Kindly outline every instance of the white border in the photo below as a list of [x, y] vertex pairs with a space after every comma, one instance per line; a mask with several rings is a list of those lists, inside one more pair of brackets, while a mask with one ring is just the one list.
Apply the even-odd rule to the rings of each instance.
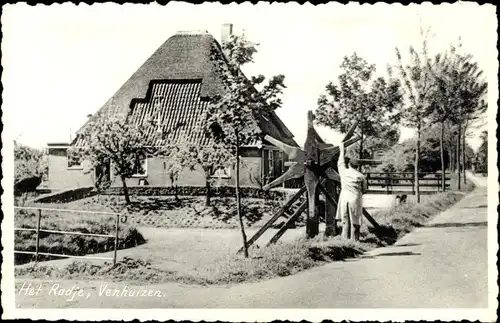
[[[57, 320], [61, 319], [76, 320], [130, 320], [134, 319], [147, 320], [171, 320], [213, 321], [217, 320], [230, 321], [260, 321], [285, 320], [298, 321], [302, 320], [319, 321], [326, 319], [337, 320], [377, 320], [381, 321], [410, 319], [415, 320], [465, 320], [496, 321], [496, 316], [498, 288], [497, 282], [498, 274], [496, 266], [498, 248], [496, 223], [498, 219], [496, 208], [498, 204], [498, 177], [496, 139], [497, 124], [492, 120], [496, 120], [498, 93], [498, 78], [489, 83], [489, 92], [488, 129], [489, 133], [488, 200], [488, 251], [489, 259], [488, 270], [490, 303], [489, 308], [483, 309], [282, 309], [278, 310], [260, 309], [153, 309], [42, 309], [16, 309], [14, 303], [14, 289], [13, 268], [14, 258], [12, 250], [13, 232], [13, 191], [12, 187], [13, 177], [13, 132], [4, 112], [2, 121], [4, 128], [2, 134], [2, 168], [3, 172], [2, 185], [4, 192], [1, 198], [4, 217], [2, 224], [2, 243], [4, 247], [2, 269], [2, 297], [3, 317], [7, 319], [23, 318]], [[491, 64], [498, 72], [498, 61]], [[8, 105], [9, 98], [4, 98], [4, 104]], [[1, 64], [5, 63], [4, 57]]]

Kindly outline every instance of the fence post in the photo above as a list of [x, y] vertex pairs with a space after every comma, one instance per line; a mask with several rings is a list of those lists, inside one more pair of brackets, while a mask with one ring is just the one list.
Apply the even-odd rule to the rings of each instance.
[[116, 218], [115, 233], [114, 250], [113, 261], [113, 265], [116, 265], [117, 259], [118, 240], [119, 228], [119, 221], [120, 215], [118, 214], [117, 213]]
[[389, 186], [390, 182], [389, 184], [389, 173], [390, 172], [386, 171], [386, 187], [387, 193], [388, 195], [390, 191]]
[[40, 231], [41, 215], [42, 211], [40, 207], [37, 217], [36, 230], [36, 243], [35, 258], [35, 262], [38, 262], [39, 251], [40, 239]]
[[416, 193], [415, 189], [416, 181], [417, 179], [418, 181], [418, 175], [417, 177], [415, 171], [414, 173], [413, 171], [411, 176], [413, 177], [412, 184], [412, 195], [415, 195]]

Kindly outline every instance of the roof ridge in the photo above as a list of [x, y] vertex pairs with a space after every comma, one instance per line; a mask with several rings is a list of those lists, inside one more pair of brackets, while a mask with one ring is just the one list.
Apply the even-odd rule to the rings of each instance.
[[183, 31], [178, 31], [177, 30], [176, 35], [203, 35], [208, 34], [210, 33], [206, 30], [187, 30]]

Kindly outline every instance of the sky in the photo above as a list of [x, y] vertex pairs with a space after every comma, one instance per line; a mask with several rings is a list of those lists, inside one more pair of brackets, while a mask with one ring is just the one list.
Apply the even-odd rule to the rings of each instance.
[[[497, 91], [496, 27], [495, 6], [471, 3], [403, 5], [379, 3], [375, 5], [343, 4], [331, 3], [319, 6], [292, 4], [245, 4], [237, 5], [170, 3], [166, 6], [134, 4], [118, 5], [111, 3], [93, 5], [64, 3], [49, 6], [17, 4], [4, 6], [2, 18], [2, 67], [4, 140], [8, 139], [36, 147], [44, 147], [47, 143], [68, 142], [90, 114], [95, 113], [164, 41], [180, 30], [206, 30], [219, 40], [222, 23], [233, 23], [236, 35], [244, 32], [248, 39], [259, 43], [254, 63], [244, 70], [249, 75], [262, 74], [266, 76], [284, 74], [286, 87], [283, 96], [283, 107], [276, 112], [294, 135], [300, 146], [305, 140], [308, 110], [314, 110], [326, 84], [339, 76], [342, 58], [355, 52], [369, 62], [376, 64], [378, 75], [385, 75], [386, 65], [395, 63], [395, 46], [399, 47], [405, 56], [408, 52], [408, 46], [421, 44], [420, 26], [430, 26], [433, 34], [430, 43], [431, 52], [443, 50], [460, 36], [466, 51], [474, 55], [489, 81], [489, 94]], [[327, 142], [338, 144], [343, 135], [319, 126], [318, 131]], [[412, 137], [412, 129], [402, 128], [402, 139]], [[476, 136], [468, 140], [474, 149], [481, 143]], [[490, 109], [496, 110], [496, 104], [490, 104]]]

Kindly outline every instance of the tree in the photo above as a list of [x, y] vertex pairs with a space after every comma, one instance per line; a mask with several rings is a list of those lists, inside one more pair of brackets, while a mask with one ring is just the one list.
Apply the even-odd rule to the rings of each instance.
[[177, 182], [179, 178], [180, 173], [186, 168], [189, 161], [189, 156], [185, 153], [183, 145], [175, 145], [177, 146], [170, 147], [164, 157], [166, 161], [166, 172], [169, 178], [174, 189], [174, 196], [177, 204], [180, 200], [178, 194], [178, 189]]
[[212, 186], [214, 179], [213, 175], [217, 170], [226, 168], [234, 164], [233, 156], [222, 144], [212, 143], [204, 145], [199, 145], [187, 142], [185, 142], [177, 147], [180, 147], [175, 150], [175, 157], [168, 162], [178, 163], [177, 164], [192, 171], [195, 170], [196, 166], [200, 166], [204, 173], [205, 177], [205, 182], [206, 194], [205, 205], [210, 207], [212, 191]]
[[480, 136], [481, 144], [478, 150], [476, 158], [477, 165], [476, 166], [476, 171], [479, 172], [483, 173], [487, 173], [488, 165], [488, 133], [486, 130], [482, 132]]
[[[360, 134], [360, 140], [357, 144], [358, 158], [364, 158], [365, 150], [373, 152], [377, 145], [387, 146], [382, 141], [366, 141], [367, 137], [382, 138], [382, 134], [392, 134], [397, 133], [396, 124], [398, 120], [397, 110], [402, 101], [402, 94], [400, 90], [400, 81], [392, 78], [387, 81], [382, 77], [374, 79], [375, 65], [369, 63], [355, 53], [349, 57], [345, 56], [341, 66], [343, 73], [339, 75], [337, 85], [331, 82], [326, 86], [326, 93], [320, 96], [316, 113], [316, 119], [319, 124], [344, 133], [348, 131], [349, 127], [357, 121]], [[366, 147], [367, 142], [374, 145]]]
[[[266, 77], [260, 75], [256, 77], [247, 78], [240, 69], [242, 65], [253, 62], [253, 55], [257, 52], [256, 48], [257, 44], [251, 43], [243, 36], [233, 36], [224, 45], [226, 56], [225, 58], [219, 50], [214, 50], [212, 59], [218, 68], [221, 79], [225, 89], [224, 93], [212, 98], [204, 118], [204, 128], [211, 139], [233, 155], [236, 174], [236, 189], [237, 211], [242, 237], [245, 257], [248, 257], [248, 248], [247, 239], [244, 227], [240, 193], [240, 161], [241, 147], [249, 144], [256, 140], [263, 140], [258, 122], [259, 118], [267, 116], [272, 111], [281, 106], [281, 101], [279, 97], [284, 87], [284, 76], [280, 75], [270, 78], [268, 83], [263, 86]], [[256, 89], [261, 86], [261, 90]]]
[[[122, 183], [125, 200], [127, 204], [131, 203], [126, 179], [136, 174], [141, 174], [144, 170], [142, 164], [145, 159], [149, 156], [158, 156], [165, 153], [167, 147], [159, 146], [155, 146], [151, 137], [149, 134], [152, 127], [156, 126], [154, 122], [149, 119], [140, 124], [133, 122], [128, 115], [124, 117], [113, 114], [99, 113], [88, 125], [85, 129], [82, 135], [84, 137], [85, 145], [77, 148], [78, 153], [85, 159], [88, 160], [93, 168], [100, 167], [103, 165], [110, 165], [115, 175], [120, 177]], [[170, 132], [183, 125], [177, 124]]]
[[27, 178], [34, 177], [46, 178], [48, 171], [48, 164], [46, 159], [46, 155], [43, 150], [33, 148], [14, 142], [14, 182], [16, 183], [22, 180]]
[[[383, 155], [382, 160], [382, 164], [377, 167], [377, 169], [382, 170], [388, 168], [393, 167], [394, 171], [401, 172], [415, 171], [414, 166], [414, 149], [416, 142], [416, 138], [410, 138], [394, 146]], [[419, 166], [418, 172], [420, 173], [435, 172], [439, 170], [441, 165], [441, 161], [439, 149], [439, 138], [438, 129], [435, 125], [434, 127], [426, 128], [422, 137], [421, 140], [419, 160], [418, 164]], [[448, 161], [446, 153], [445, 155], [444, 162]]]
[[415, 190], [417, 199], [417, 203], [420, 203], [420, 190], [418, 178], [418, 173], [419, 167], [422, 130], [429, 107], [432, 103], [429, 99], [432, 89], [434, 85], [427, 45], [427, 40], [424, 38], [422, 48], [419, 53], [412, 45], [409, 49], [409, 64], [404, 64], [400, 50], [396, 47], [397, 66], [397, 71], [406, 91], [405, 95], [406, 103], [402, 107], [401, 112], [401, 116], [407, 127], [416, 128], [415, 156], [414, 158], [415, 184]]
[[[375, 137], [373, 136], [364, 138], [363, 148], [362, 158], [367, 159], [375, 159], [375, 153], [381, 151], [386, 151], [388, 150], [399, 142], [400, 134], [400, 130], [396, 128], [392, 128], [382, 132]], [[359, 142], [352, 145], [352, 149], [359, 152], [359, 148]], [[359, 158], [359, 153], [357, 157]]]
[[24, 204], [30, 192], [31, 193], [35, 193], [37, 188], [42, 182], [42, 181], [47, 179], [48, 171], [48, 164], [45, 151], [19, 144], [14, 140], [14, 194], [17, 196], [21, 196], [21, 203]]
[[[432, 74], [433, 78], [434, 86], [431, 92], [431, 103], [427, 108], [426, 114], [430, 119], [432, 123], [440, 123], [440, 148], [441, 170], [441, 175], [443, 179], [446, 175], [445, 170], [444, 147], [445, 123], [451, 119], [451, 114], [452, 114], [450, 102], [452, 99], [452, 93], [453, 89], [447, 81], [447, 75], [449, 72], [447, 69], [449, 55], [445, 55], [437, 54], [434, 58], [434, 64], [428, 67]], [[441, 190], [445, 191], [446, 187], [444, 179], [442, 182]]]
[[475, 123], [480, 120], [487, 108], [484, 98], [487, 90], [487, 83], [482, 77], [483, 72], [470, 54], [465, 54], [460, 52], [462, 45], [459, 39], [458, 46], [450, 45], [450, 49], [441, 57], [436, 55], [436, 62], [435, 67], [430, 69], [432, 70], [436, 85], [434, 92], [433, 104], [430, 109], [434, 120], [440, 121], [444, 129], [444, 122], [448, 120], [456, 125], [456, 154], [455, 161], [459, 179], [458, 181], [460, 189], [460, 179], [461, 173], [463, 170], [464, 182], [466, 182], [466, 175], [465, 171], [466, 161], [466, 142], [467, 130], [474, 126]]

